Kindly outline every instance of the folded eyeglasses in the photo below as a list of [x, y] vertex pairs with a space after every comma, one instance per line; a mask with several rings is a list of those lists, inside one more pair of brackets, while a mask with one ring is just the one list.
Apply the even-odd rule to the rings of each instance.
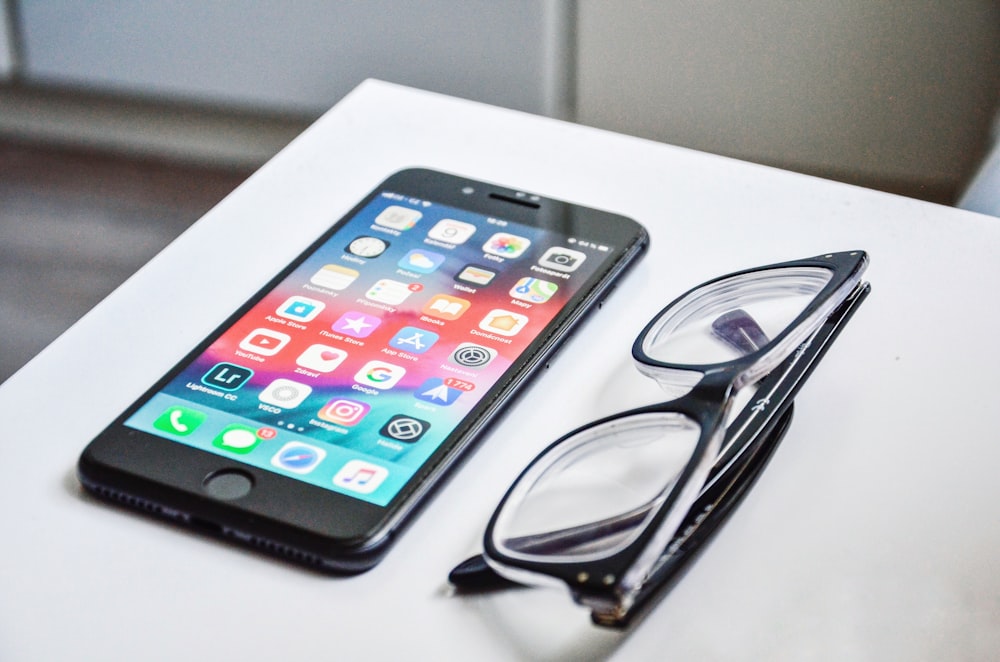
[[449, 578], [459, 590], [481, 590], [510, 584], [567, 586], [576, 602], [590, 608], [595, 624], [623, 628], [668, 589], [740, 501], [765, 466], [790, 424], [793, 398], [871, 287], [861, 279], [869, 260], [864, 251], [835, 253], [737, 272], [697, 286], [668, 305], [647, 324], [633, 344], [632, 355], [638, 370], [658, 383], [673, 399], [606, 417], [573, 430], [549, 446], [522, 472], [503, 498], [485, 530], [483, 554], [455, 567]]

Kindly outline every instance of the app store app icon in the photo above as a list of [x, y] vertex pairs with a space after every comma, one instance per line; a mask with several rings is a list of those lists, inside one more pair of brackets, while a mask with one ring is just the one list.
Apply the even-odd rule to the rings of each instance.
[[413, 354], [422, 354], [429, 350], [439, 339], [440, 336], [436, 333], [415, 327], [407, 326], [398, 331], [390, 340], [389, 345], [394, 348]]

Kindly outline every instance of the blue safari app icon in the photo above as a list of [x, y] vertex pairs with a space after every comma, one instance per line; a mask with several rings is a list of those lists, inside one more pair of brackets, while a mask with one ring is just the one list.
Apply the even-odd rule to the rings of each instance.
[[315, 446], [296, 441], [289, 441], [271, 458], [271, 464], [278, 468], [300, 474], [310, 473], [326, 456], [326, 451]]

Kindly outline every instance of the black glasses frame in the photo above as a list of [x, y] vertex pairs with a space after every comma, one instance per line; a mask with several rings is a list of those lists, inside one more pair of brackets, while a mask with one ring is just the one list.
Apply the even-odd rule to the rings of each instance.
[[[760, 383], [757, 392], [764, 395], [746, 406], [728, 427], [724, 451], [715, 464], [703, 490], [688, 512], [683, 524], [652, 570], [629, 610], [612, 619], [596, 613], [592, 615], [596, 624], [614, 627], [626, 627], [638, 619], [659, 601], [681, 577], [740, 503], [769, 462], [791, 423], [796, 395], [844, 327], [870, 292], [870, 286], [866, 283], [854, 292], [830, 316], [816, 334]], [[751, 425], [751, 420], [765, 414], [768, 401], [777, 402], [768, 416]]]
[[[860, 284], [860, 273], [867, 266], [867, 255], [861, 251], [820, 256], [736, 272], [693, 288], [664, 308], [642, 331], [633, 345], [633, 356], [643, 372], [655, 377], [655, 371], [666, 369], [700, 373], [701, 378], [687, 394], [678, 399], [609, 416], [579, 428], [557, 440], [538, 456], [514, 483], [488, 524], [484, 544], [486, 560], [565, 582], [578, 602], [592, 607], [595, 623], [623, 627], [675, 576], [702, 547], [754, 482], [783, 436], [791, 417], [791, 399], [869, 290], [867, 284]], [[492, 533], [499, 514], [517, 484], [536, 462], [565, 440], [597, 426], [643, 413], [681, 413], [699, 424], [702, 431], [691, 462], [685, 467], [676, 483], [684, 485], [708, 463], [710, 468], [695, 500], [676, 527], [667, 527], [674, 535], [628, 604], [623, 604], [618, 590], [618, 582], [661, 530], [665, 517], [678, 516], [674, 508], [681, 492], [673, 490], [635, 539], [615, 554], [595, 560], [552, 562], [510, 557], [494, 545]], [[792, 267], [820, 267], [831, 271], [832, 277], [794, 321], [764, 348], [730, 362], [704, 365], [674, 364], [653, 359], [643, 350], [643, 342], [666, 313], [693, 292], [734, 277]], [[787, 358], [758, 383], [757, 400], [747, 404], [727, 428], [723, 425], [736, 377], [746, 373], [767, 353], [777, 351]], [[635, 513], [610, 521], [589, 524], [542, 536], [531, 536], [532, 551], [596, 533], [598, 527], [633, 525], [648, 513]], [[844, 300], [797, 349], [782, 346], [808, 319], [827, 306], [832, 296]], [[476, 571], [460, 573], [461, 565], [451, 577], [458, 585], [487, 584]], [[840, 292], [847, 285], [853, 286], [853, 292]]]

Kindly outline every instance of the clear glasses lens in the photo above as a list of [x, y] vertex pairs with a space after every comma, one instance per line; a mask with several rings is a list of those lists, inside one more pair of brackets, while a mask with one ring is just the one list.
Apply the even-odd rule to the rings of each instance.
[[700, 436], [700, 426], [678, 413], [653, 413], [632, 416], [589, 428], [568, 439], [541, 458], [518, 483], [499, 515], [493, 530], [493, 543], [508, 556], [544, 561], [582, 561], [610, 556], [632, 541], [659, 505], [691, 458]]
[[832, 270], [816, 267], [790, 267], [761, 271], [735, 276], [707, 285], [692, 292], [668, 309], [649, 331], [643, 341], [643, 350], [652, 359], [668, 363], [695, 365], [704, 365], [731, 361], [760, 349], [787, 328], [805, 309], [833, 277]]

